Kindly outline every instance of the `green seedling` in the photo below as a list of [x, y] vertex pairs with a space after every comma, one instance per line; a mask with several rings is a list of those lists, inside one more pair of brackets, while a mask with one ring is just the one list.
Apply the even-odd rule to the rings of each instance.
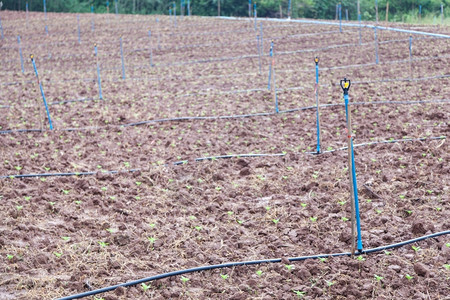
[[391, 251], [384, 250], [386, 251], [383, 252], [387, 255], [390, 255], [391, 253]]
[[106, 191], [107, 189], [107, 187], [101, 187], [102, 192], [103, 191]]
[[181, 275], [181, 280], [184, 284], [185, 283], [190, 280], [189, 278], [182, 276]]
[[365, 261], [365, 258], [361, 255], [360, 255], [355, 258], [359, 261]]
[[124, 162], [125, 167], [129, 168], [130, 167], [130, 163], [128, 162]]
[[418, 246], [412, 246], [412, 249], [416, 252], [417, 252], [422, 249]]
[[18, 172], [19, 171], [23, 168], [20, 166], [15, 166], [15, 168]]
[[29, 201], [31, 198], [31, 196], [26, 196], [23, 198], [27, 201]]
[[233, 211], [229, 211], [226, 213], [230, 216], [232, 216], [234, 212]]
[[341, 217], [342, 221], [346, 222], [346, 221], [350, 220], [346, 217], [342, 217], [342, 219]]
[[414, 212], [411, 210], [405, 210], [405, 212], [409, 215], [410, 215]]
[[80, 205], [82, 202], [83, 201], [77, 200], [75, 201], [74, 202], [78, 205]]
[[302, 298], [306, 293], [306, 292], [295, 290], [292, 291], [300, 298]]
[[377, 274], [374, 274], [374, 278], [379, 282], [384, 279], [384, 277], [376, 275]]
[[65, 195], [69, 194], [69, 190], [62, 190], [62, 191]]
[[257, 270], [256, 273], [259, 277], [260, 276], [263, 274], [263, 271], [259, 270]]
[[445, 243], [446, 247], [450, 247], [450, 243], [446, 243], [446, 245]]
[[54, 206], [56, 203], [57, 202], [52, 202], [50, 201], [48, 202], [50, 206]]
[[153, 228], [157, 225], [155, 223], [151, 223], [148, 225], [152, 228]]
[[403, 195], [399, 195], [400, 200], [401, 199], [403, 199], [407, 196]]
[[237, 220], [235, 221], [239, 224], [243, 224], [245, 222], [242, 220]]
[[406, 279], [410, 280], [414, 278], [414, 277], [408, 274], [406, 274], [405, 277]]
[[148, 237], [148, 241], [152, 244], [156, 241], [156, 238], [154, 237]]
[[49, 169], [51, 168], [45, 167], [43, 168], [47, 171], [51, 170]]
[[19, 211], [23, 209], [23, 206], [18, 205], [17, 207], [16, 205], [16, 209]]
[[106, 231], [110, 232], [108, 233], [113, 233], [117, 232], [117, 229], [111, 228], [107, 228]]
[[146, 292], [151, 286], [151, 284], [148, 285], [144, 283], [141, 283], [141, 286], [144, 292]]
[[327, 258], [323, 257], [319, 257], [319, 260], [322, 262], [326, 262], [327, 260]]
[[221, 191], [222, 188], [219, 186], [218, 186], [214, 188], [218, 191]]
[[201, 231], [202, 230], [202, 226], [196, 226], [194, 227], [197, 231]]
[[316, 222], [317, 221], [317, 217], [311, 217], [309, 218], [311, 222]]
[[108, 197], [112, 200], [115, 200], [116, 198], [116, 196], [110, 196]]
[[290, 271], [293, 269], [294, 265], [287, 265], [286, 263], [285, 267]]
[[102, 248], [107, 246], [110, 244], [102, 241], [98, 241], [98, 243]]
[[69, 241], [70, 239], [70, 237], [64, 236], [62, 237], [61, 238], [65, 241]]
[[329, 287], [335, 284], [335, 282], [333, 281], [329, 281], [325, 280], [327, 284], [328, 288]]
[[383, 213], [382, 212], [382, 210], [380, 209], [376, 209], [376, 212], [379, 214]]
[[191, 220], [195, 220], [198, 219], [194, 216], [189, 216], [188, 218]]
[[229, 275], [227, 274], [220, 274], [221, 278], [225, 280], [227, 280], [229, 277]]
[[141, 182], [137, 181], [135, 182], [137, 186], [139, 186], [143, 183]]
[[61, 252], [62, 253], [54, 252], [53, 252], [54, 255], [59, 258], [60, 257], [64, 254]]
[[14, 255], [8, 254], [7, 255], [7, 259], [12, 260], [14, 257]]
[[444, 264], [443, 266], [446, 270], [450, 270], [450, 264]]
[[443, 208], [439, 207], [434, 208], [437, 210], [435, 211], [439, 211], [437, 212], [441, 211], [441, 209]]
[[338, 201], [338, 204], [342, 206], [346, 204], [347, 201], [343, 200], [344, 201]]
[[280, 219], [272, 219], [272, 222], [276, 224], [278, 224], [279, 220]]
[[266, 206], [265, 208], [267, 212], [269, 212], [271, 208], [270, 206]]
[[306, 207], [307, 205], [307, 203], [301, 203], [299, 204], [303, 207]]

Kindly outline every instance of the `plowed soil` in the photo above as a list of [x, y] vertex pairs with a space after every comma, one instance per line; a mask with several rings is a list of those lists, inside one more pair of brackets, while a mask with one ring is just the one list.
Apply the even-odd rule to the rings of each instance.
[[[339, 79], [351, 78], [350, 98], [355, 144], [365, 144], [355, 148], [363, 249], [387, 245], [450, 229], [450, 153], [447, 138], [450, 128], [450, 46], [448, 40], [415, 35], [411, 58], [409, 54], [409, 34], [378, 30], [379, 65], [375, 63], [374, 29], [363, 29], [360, 46], [358, 28], [345, 27], [341, 34], [337, 26], [263, 21], [263, 56], [259, 58], [254, 23], [247, 20], [222, 20], [214, 18], [178, 17], [176, 28], [170, 17], [113, 15], [94, 15], [95, 31], [91, 30], [92, 14], [80, 15], [81, 43], [78, 44], [76, 14], [50, 14], [30, 13], [27, 24], [25, 12], [0, 12], [5, 35], [1, 43], [0, 86], [0, 143], [1, 147], [0, 192], [3, 208], [0, 212], [0, 299], [53, 299], [168, 272], [230, 262], [281, 258], [282, 262], [220, 269], [186, 274], [97, 295], [98, 299], [450, 299], [450, 237], [446, 235], [374, 254], [293, 262], [287, 258], [351, 251], [351, 220], [347, 150], [345, 113]], [[316, 148], [315, 71], [313, 57], [320, 56], [321, 137], [323, 154], [312, 155]], [[274, 41], [276, 85], [281, 113], [275, 114], [272, 92], [267, 90], [270, 40]], [[28, 54], [34, 54], [55, 130], [50, 131], [37, 82]], [[450, 35], [449, 27], [383, 24], [383, 25]], [[272, 157], [249, 157], [217, 158], [195, 161], [198, 157], [247, 154], [280, 154]], [[98, 44], [103, 100], [99, 100], [94, 42]], [[126, 79], [122, 79], [119, 36], [123, 41]], [[21, 35], [25, 73], [21, 72], [17, 37]], [[94, 172], [85, 176], [55, 176], [60, 173]], [[13, 178], [25, 174], [42, 174], [28, 178]], [[49, 35], [45, 35], [44, 24], [49, 25]]]

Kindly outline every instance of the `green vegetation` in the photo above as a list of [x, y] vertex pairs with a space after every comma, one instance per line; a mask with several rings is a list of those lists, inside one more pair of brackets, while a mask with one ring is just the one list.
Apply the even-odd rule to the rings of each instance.
[[[440, 4], [444, 3], [444, 11], [450, 4], [450, 0], [378, 0], [379, 21], [385, 21], [387, 1], [389, 4], [389, 22], [421, 23], [426, 24], [440, 23]], [[349, 19], [354, 21], [358, 20], [357, 11], [357, 0], [292, 0], [292, 10], [291, 17], [297, 18], [336, 19], [336, 3], [342, 2], [342, 16], [344, 20], [348, 9]], [[173, 2], [158, 0], [131, 0], [127, 1], [119, 0], [118, 5], [118, 11], [122, 14], [168, 14]], [[88, 13], [92, 2], [95, 13], [107, 13], [106, 0], [67, 0], [65, 1], [47, 1], [47, 12], [56, 12]], [[257, 0], [257, 11], [258, 17], [287, 17], [289, 0]], [[248, 16], [248, 0], [220, 0], [220, 16]], [[213, 16], [218, 15], [218, 0], [191, 0], [191, 11], [192, 15]], [[374, 0], [360, 0], [362, 21], [375, 21], [375, 16]], [[3, 0], [4, 9], [13, 10], [25, 10], [26, 1]], [[43, 12], [43, 1], [30, 1], [30, 10]], [[115, 0], [109, 0], [109, 13], [115, 13]], [[177, 14], [181, 13], [180, 1], [175, 1]], [[419, 4], [422, 4], [422, 14], [419, 18]], [[450, 20], [446, 19], [444, 23], [450, 26]], [[187, 14], [187, 7], [184, 12]]]

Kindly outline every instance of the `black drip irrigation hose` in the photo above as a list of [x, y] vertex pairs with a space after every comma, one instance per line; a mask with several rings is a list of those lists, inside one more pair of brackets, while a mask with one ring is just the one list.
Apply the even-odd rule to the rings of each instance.
[[[138, 168], [134, 169], [126, 170], [99, 171], [77, 172], [51, 173], [20, 174], [16, 175], [8, 175], [0, 176], [0, 179], [32, 178], [35, 177], [52, 177], [75, 176], [84, 176], [100, 174], [116, 174], [134, 172], [143, 171], [143, 168]], [[193, 159], [194, 162], [206, 161], [207, 160], [211, 161], [221, 159], [241, 158], [272, 157], [282, 157], [287, 155], [287, 151], [282, 153], [266, 154], [243, 154], [225, 155], [204, 157]], [[384, 144], [404, 142], [409, 142], [431, 140], [441, 140], [446, 139], [446, 136], [440, 136], [438, 137], [420, 138], [412, 139], [390, 140], [370, 142], [361, 144], [355, 144], [354, 147], [359, 147], [378, 144]], [[341, 148], [324, 151], [320, 153], [312, 152], [305, 152], [308, 154], [320, 155], [333, 152], [345, 150], [348, 148], [346, 146]], [[164, 164], [165, 167], [171, 164], [178, 166], [189, 163], [189, 160], [183, 160]], [[297, 155], [301, 153], [293, 153]]]
[[[266, 259], [250, 261], [233, 262], [199, 267], [175, 271], [161, 274], [111, 286], [73, 295], [57, 299], [58, 300], [69, 300], [82, 298], [112, 291], [120, 287], [127, 287], [134, 286], [139, 284], [153, 281], [175, 276], [191, 273], [217, 269], [226, 268], [231, 268], [241, 266], [246, 266], [263, 264], [268, 263], [279, 263], [283, 260], [280, 258], [275, 259]], [[450, 230], [443, 231], [402, 242], [365, 250], [355, 253], [357, 255], [370, 254], [386, 250], [400, 247], [427, 239], [434, 238], [444, 235], [450, 234]], [[301, 261], [312, 259], [316, 259], [325, 258], [347, 256], [349, 257], [353, 254], [350, 252], [344, 252], [340, 253], [324, 254], [287, 258], [290, 262]]]
[[[249, 114], [236, 115], [218, 116], [207, 116], [203, 117], [199, 116], [195, 117], [185, 117], [167, 118], [142, 121], [124, 124], [112, 125], [97, 127], [68, 128], [58, 129], [61, 131], [77, 131], [96, 130], [98, 129], [112, 126], [117, 127], [125, 127], [136, 126], [154, 123], [181, 121], [206, 120], [231, 119], [246, 118], [264, 116], [271, 116], [279, 114], [316, 109], [316, 106], [307, 106], [305, 107], [297, 108], [279, 111], [278, 113], [274, 112], [268, 112]], [[450, 99], [435, 99], [433, 100], [421, 100], [399, 101], [381, 101], [359, 102], [354, 102], [348, 104], [350, 105], [366, 105], [389, 104], [409, 104], [432, 103], [443, 103], [450, 102]], [[0, 134], [20, 133], [27, 132], [41, 132], [46, 131], [39, 129], [12, 129], [0, 131]], [[332, 103], [328, 104], [323, 104], [318, 106], [324, 108], [344, 105], [344, 103]]]

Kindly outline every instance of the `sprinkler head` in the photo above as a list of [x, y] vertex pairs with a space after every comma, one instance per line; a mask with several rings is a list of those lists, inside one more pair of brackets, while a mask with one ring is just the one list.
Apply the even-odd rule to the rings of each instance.
[[318, 65], [319, 61], [319, 57], [316, 56], [314, 60], [315, 64]]
[[351, 85], [351, 81], [346, 78], [344, 78], [344, 79], [340, 81], [340, 85], [344, 92], [344, 95], [348, 95], [348, 91]]
[[98, 44], [94, 43], [94, 47], [97, 47], [97, 45]]

